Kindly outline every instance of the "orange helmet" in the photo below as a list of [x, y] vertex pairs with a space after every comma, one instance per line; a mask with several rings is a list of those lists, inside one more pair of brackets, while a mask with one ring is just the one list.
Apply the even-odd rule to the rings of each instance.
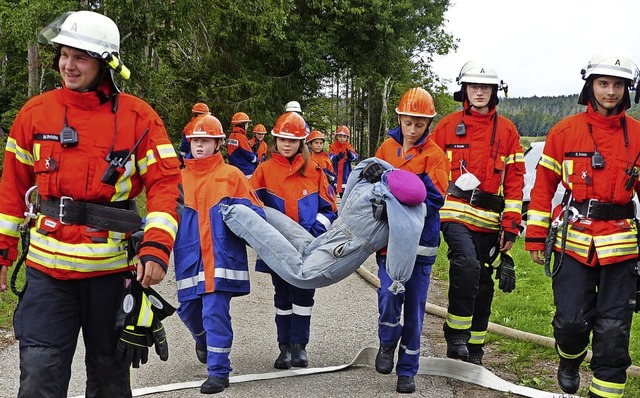
[[186, 134], [186, 138], [189, 140], [192, 138], [200, 137], [207, 138], [225, 138], [225, 134], [222, 126], [220, 122], [217, 118], [210, 114], [203, 114], [195, 118], [192, 123], [192, 131]]
[[308, 129], [305, 121], [302, 116], [295, 112], [286, 112], [278, 118], [271, 134], [276, 137], [302, 140], [306, 138], [308, 133]]
[[350, 132], [349, 128], [343, 125], [340, 125], [336, 130], [335, 136], [336, 135], [345, 135], [348, 137], [350, 136]]
[[233, 126], [234, 125], [241, 124], [247, 122], [251, 122], [250, 118], [249, 117], [246, 113], [242, 112], [238, 112], [233, 115], [231, 122]]
[[399, 115], [405, 115], [419, 117], [426, 117], [431, 118], [437, 115], [432, 97], [426, 90], [419, 88], [412, 88], [405, 92], [401, 98], [398, 106], [395, 111]]
[[209, 108], [208, 107], [205, 103], [200, 102], [195, 104], [194, 104], [192, 108], [192, 113], [205, 114], [210, 112]]
[[317, 130], [313, 130], [308, 136], [306, 140], [308, 142], [306, 143], [311, 143], [313, 141], [317, 139], [322, 139], [324, 143], [325, 139], [325, 137], [323, 133]]
[[253, 129], [253, 133], [266, 133], [266, 129], [264, 125], [262, 124], [256, 124]]

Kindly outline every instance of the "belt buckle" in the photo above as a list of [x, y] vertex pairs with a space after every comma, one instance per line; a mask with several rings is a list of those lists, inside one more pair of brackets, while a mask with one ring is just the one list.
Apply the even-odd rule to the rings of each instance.
[[65, 205], [64, 202], [65, 200], [72, 201], [73, 201], [73, 198], [68, 196], [61, 196], [59, 202], [59, 211], [58, 218], [61, 224], [66, 225], [70, 225], [70, 223], [67, 223], [63, 221], [64, 215], [64, 209]]
[[588, 204], [586, 217], [588, 218], [592, 218], [591, 215], [594, 203], [598, 203], [599, 201], [596, 199], [589, 199]]
[[469, 200], [469, 204], [474, 205], [476, 204], [474, 204], [476, 197], [476, 193], [480, 191], [476, 188], [475, 188], [471, 191], [471, 195]]

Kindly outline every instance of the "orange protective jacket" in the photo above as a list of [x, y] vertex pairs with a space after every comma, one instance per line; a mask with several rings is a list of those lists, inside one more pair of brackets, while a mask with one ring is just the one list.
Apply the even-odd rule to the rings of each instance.
[[[349, 142], [342, 143], [336, 140], [329, 146], [329, 156], [333, 163], [333, 168], [337, 176], [336, 189], [340, 194], [342, 191], [342, 185], [346, 183], [352, 169], [352, 162], [358, 161], [359, 156], [355, 150]], [[341, 154], [345, 155], [339, 159], [335, 158]]]
[[[268, 149], [268, 145], [263, 139], [258, 146], [257, 150], [253, 153], [257, 156], [258, 162], [258, 163], [262, 163], [266, 160]], [[253, 149], [256, 142], [256, 138], [254, 137], [249, 140], [249, 144], [252, 149]]]
[[253, 152], [246, 135], [246, 131], [240, 126], [233, 126], [232, 132], [229, 136], [227, 143], [228, 163], [237, 167], [247, 176], [251, 176], [253, 173], [258, 163], [258, 157]]
[[[19, 237], [18, 226], [24, 219], [26, 191], [36, 184], [43, 199], [69, 197], [74, 200], [98, 203], [128, 201], [146, 190], [147, 206], [143, 240], [138, 255], [141, 261], [154, 260], [166, 267], [172, 250], [182, 206], [182, 195], [180, 187], [180, 164], [161, 119], [147, 103], [133, 96], [122, 93], [118, 95], [116, 115], [112, 110], [113, 102], [108, 100], [109, 86], [104, 84], [98, 96], [96, 91], [80, 93], [64, 88], [50, 91], [32, 98], [24, 105], [16, 117], [6, 144], [4, 167], [0, 188], [4, 194], [0, 196], [0, 265], [11, 265], [16, 258]], [[85, 225], [63, 224], [56, 219], [40, 214], [30, 232], [30, 244], [26, 264], [59, 279], [79, 279], [123, 271], [134, 266], [127, 259], [127, 234], [91, 228]], [[127, 155], [139, 139], [139, 143], [114, 186], [102, 183], [101, 179], [109, 163], [105, 160], [112, 145], [114, 153]], [[78, 132], [77, 146], [63, 148], [58, 136], [66, 122]]]
[[[476, 176], [480, 182], [478, 189], [484, 192], [504, 197], [505, 205], [502, 214], [474, 206], [463, 200], [448, 194], [441, 212], [441, 222], [455, 222], [463, 224], [473, 231], [486, 232], [494, 232], [501, 229], [514, 235], [518, 235], [521, 222], [522, 201], [525, 169], [523, 151], [517, 129], [511, 121], [497, 114], [495, 107], [489, 113], [483, 114], [472, 111], [461, 111], [445, 116], [436, 126], [431, 136], [433, 140], [447, 155], [451, 163], [450, 181], [455, 182], [466, 170]], [[456, 128], [461, 121], [465, 123], [466, 135], [456, 135]]]
[[[525, 247], [528, 251], [542, 251], [549, 226], [553, 216], [557, 216], [561, 209], [551, 209], [552, 198], [559, 182], [571, 192], [573, 201], [582, 202], [593, 200], [620, 205], [628, 204], [632, 199], [633, 192], [640, 192], [640, 185], [637, 180], [630, 191], [625, 189], [631, 170], [638, 170], [639, 164], [634, 162], [640, 152], [640, 123], [623, 112], [619, 115], [608, 117], [595, 112], [589, 103], [587, 111], [563, 119], [552, 128], [548, 134], [542, 156], [538, 165], [528, 213]], [[565, 253], [584, 264], [592, 266], [613, 264], [638, 256], [637, 226], [631, 219], [621, 220], [596, 220], [584, 218], [568, 225]], [[591, 162], [596, 148], [604, 158], [605, 168], [594, 169]], [[555, 250], [560, 251], [562, 238], [559, 232], [555, 244]], [[622, 124], [626, 124], [627, 133], [625, 137]]]
[[238, 169], [225, 163], [220, 152], [203, 159], [185, 159], [185, 167], [182, 171], [182, 179], [184, 187], [185, 207], [178, 231], [174, 254], [176, 278], [179, 302], [196, 298], [201, 294], [222, 291], [232, 292], [236, 295], [249, 294], [250, 288], [246, 243], [231, 232], [224, 222], [220, 210], [220, 205], [244, 204], [265, 218], [262, 203], [257, 197], [245, 175]]

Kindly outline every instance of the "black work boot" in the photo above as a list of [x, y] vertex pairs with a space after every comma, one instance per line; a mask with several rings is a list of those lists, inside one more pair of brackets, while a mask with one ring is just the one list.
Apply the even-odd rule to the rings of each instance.
[[483, 359], [483, 352], [477, 352], [471, 351], [466, 361], [467, 362], [471, 363], [476, 365], [483, 366], [482, 357]]
[[375, 367], [377, 372], [383, 374], [389, 374], [392, 372], [394, 364], [394, 357], [395, 347], [386, 348], [381, 345], [376, 356], [375, 363]]
[[229, 379], [220, 377], [213, 376], [209, 376], [207, 380], [201, 385], [200, 392], [203, 394], [213, 394], [222, 392], [225, 388], [229, 386]]
[[415, 391], [415, 382], [414, 377], [408, 376], [399, 376], [397, 381], [396, 392], [401, 393], [414, 393]]
[[207, 362], [207, 357], [208, 353], [207, 348], [206, 346], [200, 346], [200, 345], [196, 343], [195, 348], [197, 358], [201, 363], [206, 364]]
[[560, 358], [560, 363], [558, 368], [557, 377], [558, 383], [562, 391], [569, 394], [573, 394], [577, 392], [579, 388], [580, 383], [580, 379], [579, 368], [580, 362], [574, 360], [570, 360], [562, 358]]
[[291, 369], [291, 346], [288, 344], [279, 344], [280, 353], [276, 360], [275, 359], [274, 368], [279, 369]]
[[291, 366], [296, 367], [301, 367], [306, 368], [308, 365], [308, 358], [306, 350], [305, 351], [306, 345], [304, 344], [291, 344]]
[[467, 342], [463, 339], [453, 339], [447, 341], [447, 358], [460, 359], [464, 361], [468, 361], [469, 356], [469, 352], [467, 346]]

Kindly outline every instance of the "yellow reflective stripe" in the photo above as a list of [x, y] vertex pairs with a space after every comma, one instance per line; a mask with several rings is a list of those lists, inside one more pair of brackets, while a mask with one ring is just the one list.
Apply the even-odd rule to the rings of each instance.
[[527, 225], [534, 225], [546, 228], [550, 225], [550, 213], [548, 212], [540, 211], [529, 209], [527, 213]]
[[23, 222], [23, 219], [5, 214], [0, 214], [0, 232], [1, 234], [13, 237], [19, 237], [20, 234], [18, 229], [19, 225]]
[[32, 243], [28, 252], [27, 259], [47, 268], [83, 272], [109, 271], [114, 270], [128, 268], [127, 253], [123, 251], [121, 255], [97, 260], [80, 257], [73, 257], [71, 253], [58, 253], [52, 254], [46, 251], [41, 250], [38, 246]]
[[465, 316], [465, 317], [453, 315], [454, 314], [447, 313], [446, 321], [447, 325], [453, 329], [461, 330], [465, 330], [470, 328], [472, 323], [472, 316]]
[[[570, 251], [579, 255], [586, 258], [591, 244], [592, 237], [589, 235], [574, 231], [570, 229], [567, 233], [566, 246], [566, 250]], [[560, 233], [556, 236], [555, 247], [559, 250], [561, 250], [562, 237]]]
[[44, 250], [53, 253], [62, 253], [67, 254], [73, 257], [78, 257], [111, 258], [126, 253], [124, 242], [112, 243], [114, 242], [104, 243], [92, 243], [72, 244], [62, 242], [37, 232], [36, 228], [32, 228], [30, 235], [30, 244], [40, 247]]
[[500, 218], [500, 214], [490, 211], [474, 207], [468, 203], [459, 201], [451, 200], [448, 196], [444, 205], [441, 210], [441, 216], [443, 212], [446, 212], [456, 214], [456, 213], [465, 214], [474, 217], [478, 219], [480, 223], [499, 223]]
[[625, 383], [619, 383], [609, 382], [598, 379], [594, 376], [592, 379], [589, 391], [594, 393], [601, 397], [608, 398], [620, 398], [624, 396]]
[[544, 154], [543, 153], [540, 159], [539, 164], [539, 165], [548, 169], [552, 171], [559, 176], [561, 175], [561, 168], [559, 163], [554, 159]]
[[574, 184], [569, 181], [569, 176], [573, 174], [574, 164], [575, 163], [571, 160], [566, 160], [563, 162], [562, 171], [562, 179], [569, 187], [569, 189], [573, 189], [573, 185]]
[[115, 190], [115, 194], [111, 197], [111, 201], [120, 201], [129, 199], [131, 192], [132, 188], [132, 184], [131, 177], [135, 174], [135, 170], [134, 166], [135, 162], [135, 158], [132, 154], [132, 158], [125, 164], [124, 172], [123, 173], [114, 186]]
[[136, 324], [142, 327], [149, 327], [152, 325], [154, 314], [151, 308], [152, 304], [145, 293], [142, 293], [142, 297], [140, 306], [140, 310]]
[[16, 158], [19, 162], [29, 166], [34, 166], [34, 160], [30, 152], [18, 146], [14, 138], [9, 137], [6, 144], [5, 148], [7, 152], [10, 152], [14, 154]]
[[177, 221], [169, 214], [165, 212], [151, 212], [147, 214], [145, 222], [145, 226], [144, 231], [146, 232], [152, 228], [158, 228], [163, 230], [170, 234], [174, 240], [177, 232], [178, 225]]
[[144, 157], [137, 161], [137, 165], [139, 173], [142, 177], [142, 175], [146, 174], [146, 173], [148, 169], [147, 159], [148, 158]]
[[524, 152], [516, 152], [515, 157], [515, 161], [519, 163], [524, 163]]
[[635, 230], [634, 230], [611, 234], [606, 236], [594, 236], [593, 239], [597, 254], [600, 259], [605, 258], [623, 256], [638, 254], [638, 244]]
[[569, 359], [576, 359], [580, 357], [587, 351], [588, 347], [586, 347], [580, 352], [576, 354], [569, 354], [564, 352], [560, 349], [558, 345], [556, 345], [556, 348], [560, 357], [562, 358]]
[[476, 344], [484, 344], [486, 337], [487, 333], [486, 329], [485, 331], [471, 331], [470, 334], [471, 334], [470, 339], [467, 343]]
[[517, 200], [505, 199], [505, 207], [502, 213], [507, 212], [514, 212], [518, 214], [521, 214], [522, 208], [522, 202], [521, 200]]
[[514, 154], [510, 154], [510, 155], [506, 157], [504, 161], [506, 165], [510, 165], [515, 163], [515, 159]]
[[147, 162], [147, 166], [150, 166], [156, 163], [157, 161], [153, 149], [149, 149], [146, 154]]
[[157, 146], [156, 148], [158, 152], [161, 159], [173, 158], [177, 158], [177, 155], [174, 148], [172, 144], [168, 143], [170, 144], [162, 144]]

